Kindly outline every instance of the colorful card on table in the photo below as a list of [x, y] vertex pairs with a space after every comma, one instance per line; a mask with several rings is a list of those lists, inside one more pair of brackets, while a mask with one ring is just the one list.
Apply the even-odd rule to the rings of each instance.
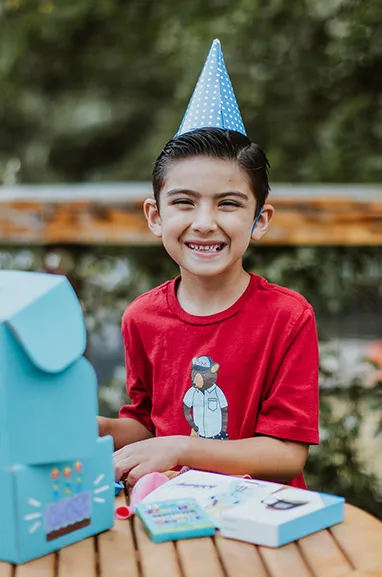
[[146, 531], [154, 543], [188, 538], [204, 537], [213, 535], [215, 531], [215, 525], [209, 518], [203, 509], [195, 499], [178, 499], [174, 500], [169, 500], [158, 503], [152, 501], [138, 504], [135, 508], [135, 513], [142, 521]]
[[220, 530], [223, 536], [267, 546], [280, 546], [343, 521], [344, 515], [344, 498], [291, 487], [286, 485], [251, 479], [240, 478], [212, 473], [190, 470], [170, 480], [147, 496], [143, 502], [149, 501], [159, 503], [168, 499], [194, 498]]

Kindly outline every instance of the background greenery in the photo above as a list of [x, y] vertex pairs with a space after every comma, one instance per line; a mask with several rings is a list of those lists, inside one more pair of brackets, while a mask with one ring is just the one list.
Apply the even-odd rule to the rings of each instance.
[[213, 38], [219, 37], [248, 133], [267, 150], [272, 164], [272, 179], [280, 181], [381, 182], [382, 178], [382, 74], [382, 0], [237, 0], [186, 0], [180, 4], [173, 0], [2, 0], [0, 12], [0, 126], [0, 179], [28, 182], [60, 181], [131, 180], [149, 178], [151, 164], [164, 143], [176, 132]]
[[[382, 0], [215, 0], [155, 1], [151, 0], [0, 0], [0, 179], [4, 184], [27, 183], [137, 180], [150, 178], [151, 166], [161, 147], [176, 131], [213, 38], [219, 37], [248, 133], [267, 150], [272, 167], [271, 182], [382, 182]], [[264, 247], [248, 250], [246, 266], [273, 281], [298, 290], [310, 300], [316, 309], [321, 347], [321, 446], [311, 452], [307, 470], [310, 487], [340, 494], [382, 518], [382, 471], [373, 472], [365, 461], [358, 439], [370, 415], [381, 415], [381, 383], [376, 362], [362, 363], [344, 380], [332, 341], [337, 338], [382, 339], [382, 258], [380, 248], [308, 247], [303, 248]], [[121, 314], [132, 298], [176, 274], [175, 266], [159, 247], [91, 248], [73, 246], [55, 250], [2, 247], [0, 267], [43, 270], [59, 267], [71, 279], [83, 303], [90, 338], [88, 354], [100, 373], [100, 400], [103, 414], [112, 414], [124, 399], [121, 349], [110, 353], [108, 373], [102, 370], [101, 353], [118, 330]], [[378, 434], [378, 417], [371, 435]]]

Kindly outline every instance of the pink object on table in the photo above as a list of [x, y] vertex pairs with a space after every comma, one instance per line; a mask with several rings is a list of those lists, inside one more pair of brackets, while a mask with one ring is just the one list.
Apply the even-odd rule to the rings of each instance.
[[130, 502], [129, 506], [124, 505], [117, 508], [115, 512], [117, 518], [124, 520], [134, 515], [134, 506], [142, 501], [149, 493], [169, 480], [167, 476], [158, 472], [153, 472], [145, 475], [139, 479], [130, 492]]

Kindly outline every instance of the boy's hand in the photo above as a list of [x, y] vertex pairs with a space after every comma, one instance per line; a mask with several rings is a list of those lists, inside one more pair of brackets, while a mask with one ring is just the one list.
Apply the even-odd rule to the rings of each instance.
[[143, 475], [153, 472], [163, 472], [172, 469], [178, 465], [183, 451], [188, 439], [188, 436], [169, 436], [165, 437], [156, 437], [137, 442], [124, 447], [114, 453], [115, 480], [126, 479], [130, 486], [134, 485]]

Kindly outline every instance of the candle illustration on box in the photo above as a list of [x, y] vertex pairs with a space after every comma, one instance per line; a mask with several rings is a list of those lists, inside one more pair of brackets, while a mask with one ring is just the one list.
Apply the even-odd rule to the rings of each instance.
[[74, 470], [76, 474], [76, 492], [79, 493], [81, 492], [82, 488], [82, 475], [81, 477], [82, 471], [82, 463], [79, 461], [77, 461], [74, 466]]
[[52, 469], [51, 475], [53, 492], [53, 499], [54, 501], [58, 501], [60, 497], [60, 486], [59, 481], [60, 473], [59, 469], [56, 467]]
[[65, 495], [67, 496], [71, 495], [72, 490], [71, 489], [71, 474], [72, 472], [70, 467], [65, 467], [63, 473], [64, 479], [65, 479], [64, 483], [65, 491]]
[[114, 477], [112, 459], [113, 445], [111, 437], [99, 438], [97, 426], [97, 383], [93, 368], [83, 356], [86, 343], [86, 335], [83, 317], [77, 298], [67, 279], [61, 276], [13, 271], [0, 271], [0, 512], [0, 560], [20, 564], [110, 528], [114, 521]]

